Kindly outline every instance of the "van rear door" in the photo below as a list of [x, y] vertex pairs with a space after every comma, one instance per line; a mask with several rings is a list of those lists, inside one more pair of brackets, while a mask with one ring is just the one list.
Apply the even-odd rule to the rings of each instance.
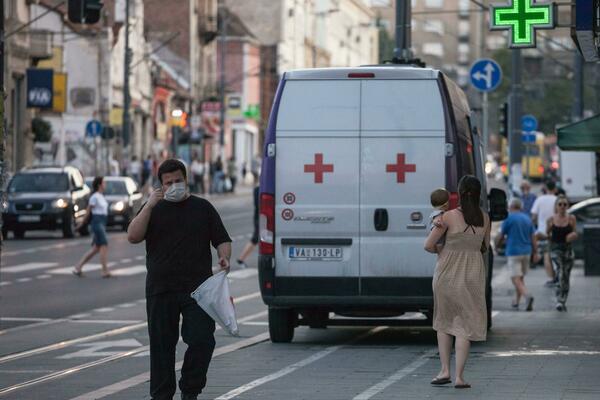
[[276, 142], [275, 237], [276, 282], [274, 286], [277, 295], [296, 295], [300, 296], [323, 295], [358, 295], [359, 257], [359, 147], [360, 81], [330, 80], [289, 80], [285, 83], [277, 118]]
[[423, 250], [424, 240], [429, 232], [428, 217], [432, 210], [429, 198], [432, 190], [445, 186], [445, 122], [440, 90], [436, 80], [363, 80], [362, 84], [361, 101], [361, 137], [360, 141], [361, 175], [360, 184], [361, 294], [367, 296], [431, 296], [431, 280], [435, 264], [435, 257]]

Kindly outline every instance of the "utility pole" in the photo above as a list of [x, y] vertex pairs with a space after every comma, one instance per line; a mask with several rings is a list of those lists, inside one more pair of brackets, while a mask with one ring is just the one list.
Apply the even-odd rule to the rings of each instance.
[[584, 89], [583, 85], [584, 77], [584, 71], [583, 58], [577, 49], [574, 52], [574, 76], [573, 80], [574, 84], [574, 99], [572, 111], [572, 118], [573, 122], [579, 121], [583, 118], [584, 102], [584, 95], [583, 97]]
[[[129, 30], [130, 26], [129, 22], [130, 18], [130, 0], [125, 0], [125, 45], [124, 68], [123, 93], [123, 112], [122, 133], [123, 145], [125, 156], [129, 156], [127, 149], [129, 148], [129, 144], [131, 140], [130, 131], [130, 113], [129, 115], [131, 101], [130, 94], [129, 78], [130, 76], [131, 52], [129, 44]], [[129, 142], [125, 146], [125, 138]]]
[[221, 9], [219, 15], [221, 19], [221, 25], [220, 40], [221, 44], [220, 63], [220, 78], [219, 87], [220, 109], [220, 135], [219, 140], [221, 161], [224, 162], [224, 145], [225, 131], [226, 103], [226, 88], [225, 69], [227, 46], [227, 24], [228, 22], [226, 6], [222, 0], [221, 5]]
[[521, 80], [522, 66], [521, 49], [513, 49], [511, 56], [511, 89], [509, 101], [509, 118], [510, 122], [509, 127], [509, 168], [511, 190], [515, 191], [519, 187], [522, 179], [522, 148], [521, 125], [522, 105]]
[[407, 61], [412, 59], [411, 44], [411, 0], [396, 0], [396, 27], [395, 31], [396, 35], [395, 39], [396, 43], [394, 51], [394, 58], [397, 60]]
[[[4, 72], [5, 67], [4, 34], [4, 7], [5, 1], [0, 6], [0, 64], [1, 68], [0, 75], [0, 204], [2, 204], [4, 199], [4, 192], [3, 192], [5, 173], [5, 134], [4, 127], [5, 129], [4, 116]], [[0, 248], [4, 239], [0, 233]], [[0, 213], [0, 226], [2, 223]]]

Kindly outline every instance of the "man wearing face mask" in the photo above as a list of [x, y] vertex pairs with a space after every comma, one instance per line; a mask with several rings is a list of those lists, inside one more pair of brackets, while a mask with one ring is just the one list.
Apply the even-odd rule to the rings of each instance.
[[147, 264], [146, 294], [151, 366], [150, 393], [153, 400], [171, 400], [176, 392], [175, 371], [175, 357], [176, 345], [179, 339], [179, 319], [181, 314], [183, 318], [181, 335], [188, 348], [185, 354], [179, 384], [184, 400], [196, 399], [206, 384], [206, 375], [215, 345], [214, 335], [215, 325], [213, 320], [201, 309], [190, 295], [202, 282], [212, 275], [211, 244], [216, 248], [221, 269], [228, 270], [231, 253], [231, 240], [215, 208], [206, 200], [189, 194], [187, 183], [186, 169], [183, 163], [174, 159], [167, 159], [158, 168], [158, 176], [161, 186], [153, 192], [139, 213], [131, 222], [128, 229], [128, 240], [132, 243], [146, 242]]

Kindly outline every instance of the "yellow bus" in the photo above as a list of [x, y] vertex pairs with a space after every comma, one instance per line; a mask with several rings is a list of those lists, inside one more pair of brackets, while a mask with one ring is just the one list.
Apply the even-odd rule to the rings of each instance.
[[[521, 164], [523, 178], [529, 179], [535, 181], [540, 181], [544, 179], [546, 168], [546, 149], [544, 140], [545, 135], [539, 131], [536, 135], [536, 143], [527, 144], [528, 148], [523, 149], [522, 163]], [[503, 174], [507, 179], [509, 174], [508, 161], [508, 144], [506, 139], [502, 137], [501, 144], [501, 155], [502, 159], [501, 168]]]

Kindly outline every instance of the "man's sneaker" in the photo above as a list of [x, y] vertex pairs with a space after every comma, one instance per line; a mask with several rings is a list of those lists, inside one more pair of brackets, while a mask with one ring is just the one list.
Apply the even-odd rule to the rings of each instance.
[[561, 312], [566, 311], [566, 307], [564, 303], [560, 303], [559, 301], [556, 306], [556, 310]]
[[248, 268], [247, 264], [243, 261], [238, 259], [237, 262], [238, 267], [241, 269], [243, 269]]
[[530, 296], [526, 298], [526, 311], [532, 311], [533, 307], [534, 297]]

